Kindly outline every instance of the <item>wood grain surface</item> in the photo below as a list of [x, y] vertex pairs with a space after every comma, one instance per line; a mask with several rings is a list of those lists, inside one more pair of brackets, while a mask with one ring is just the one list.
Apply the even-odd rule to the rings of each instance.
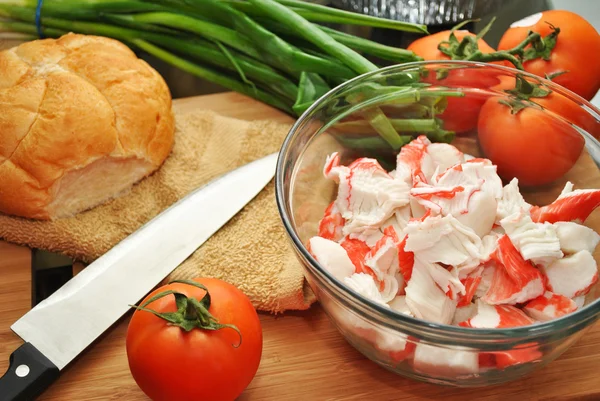
[[[481, 389], [457, 389], [426, 384], [406, 379], [386, 371], [368, 360], [346, 343], [330, 323], [320, 307], [316, 305], [309, 311], [288, 313], [278, 316], [261, 314], [264, 333], [264, 350], [260, 368], [255, 379], [239, 399], [244, 401], [267, 400], [403, 400], [534, 400], [538, 401], [587, 400], [600, 400], [600, 325], [596, 324], [573, 346], [557, 360], [533, 374], [513, 383]], [[61, 378], [39, 399], [48, 401], [115, 400], [127, 401], [148, 400], [130, 376], [125, 350], [125, 337], [129, 313], [63, 371]], [[22, 343], [10, 330], [9, 326], [30, 308], [30, 253], [28, 249], [0, 242], [0, 373], [6, 370], [10, 353]], [[243, 119], [272, 118], [283, 122], [292, 120], [278, 112], [241, 95], [227, 93], [177, 100], [175, 106], [186, 110], [211, 109], [223, 114]]]

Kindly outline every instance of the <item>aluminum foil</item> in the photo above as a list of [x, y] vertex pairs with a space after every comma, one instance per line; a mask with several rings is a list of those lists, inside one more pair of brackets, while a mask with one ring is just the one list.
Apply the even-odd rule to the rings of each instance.
[[436, 25], [454, 24], [469, 19], [481, 17], [494, 12], [508, 2], [504, 0], [331, 0], [334, 6], [350, 11], [385, 18], [402, 21], [423, 24], [431, 26]]

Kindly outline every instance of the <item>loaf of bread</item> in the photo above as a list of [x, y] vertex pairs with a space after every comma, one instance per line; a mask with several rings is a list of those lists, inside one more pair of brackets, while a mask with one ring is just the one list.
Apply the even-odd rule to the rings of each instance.
[[0, 53], [0, 212], [35, 219], [53, 219], [71, 216], [102, 203], [126, 191], [143, 178], [158, 169], [171, 151], [174, 138], [174, 119], [171, 108], [171, 97], [168, 87], [160, 75], [122, 43], [108, 38], [75, 34], [68, 34], [60, 38], [31, 41]]

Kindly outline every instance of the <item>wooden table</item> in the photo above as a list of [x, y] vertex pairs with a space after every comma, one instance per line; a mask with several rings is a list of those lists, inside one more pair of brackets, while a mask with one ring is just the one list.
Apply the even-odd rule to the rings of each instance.
[[[331, 400], [514, 400], [600, 400], [600, 325], [593, 326], [583, 338], [557, 360], [530, 376], [510, 384], [481, 389], [455, 389], [411, 381], [384, 370], [368, 360], [346, 343], [330, 323], [320, 307], [316, 304], [310, 311], [293, 312], [278, 316], [261, 314], [264, 333], [264, 351], [260, 368], [254, 380], [239, 400], [300, 400], [304, 401]], [[62, 376], [40, 399], [49, 401], [116, 400], [133, 401], [147, 399], [130, 376], [125, 351], [125, 337], [129, 313], [63, 371]], [[30, 253], [28, 249], [0, 242], [0, 373], [6, 370], [10, 353], [22, 343], [8, 328], [30, 308]], [[290, 121], [289, 117], [240, 95], [228, 93], [178, 100], [175, 107], [186, 109], [212, 109], [223, 114], [244, 119], [271, 118], [281, 121]]]

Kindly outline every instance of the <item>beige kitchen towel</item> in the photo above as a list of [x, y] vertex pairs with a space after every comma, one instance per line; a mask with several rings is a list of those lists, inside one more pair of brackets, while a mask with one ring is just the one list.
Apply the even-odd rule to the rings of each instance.
[[[278, 150], [290, 126], [264, 121], [249, 122], [225, 117], [206, 111], [183, 114], [176, 112], [176, 133], [173, 151], [159, 170], [136, 185], [126, 194], [105, 204], [70, 218], [53, 221], [36, 221], [0, 215], [0, 237], [8, 241], [40, 249], [61, 253], [86, 263], [92, 262], [167, 207], [192, 190], [220, 175], [258, 158]], [[301, 267], [288, 243], [276, 206], [273, 181], [254, 200], [172, 273], [169, 279], [203, 276], [220, 278], [237, 286], [248, 295], [257, 309], [275, 313], [291, 310], [305, 310], [316, 300], [305, 282]]]

